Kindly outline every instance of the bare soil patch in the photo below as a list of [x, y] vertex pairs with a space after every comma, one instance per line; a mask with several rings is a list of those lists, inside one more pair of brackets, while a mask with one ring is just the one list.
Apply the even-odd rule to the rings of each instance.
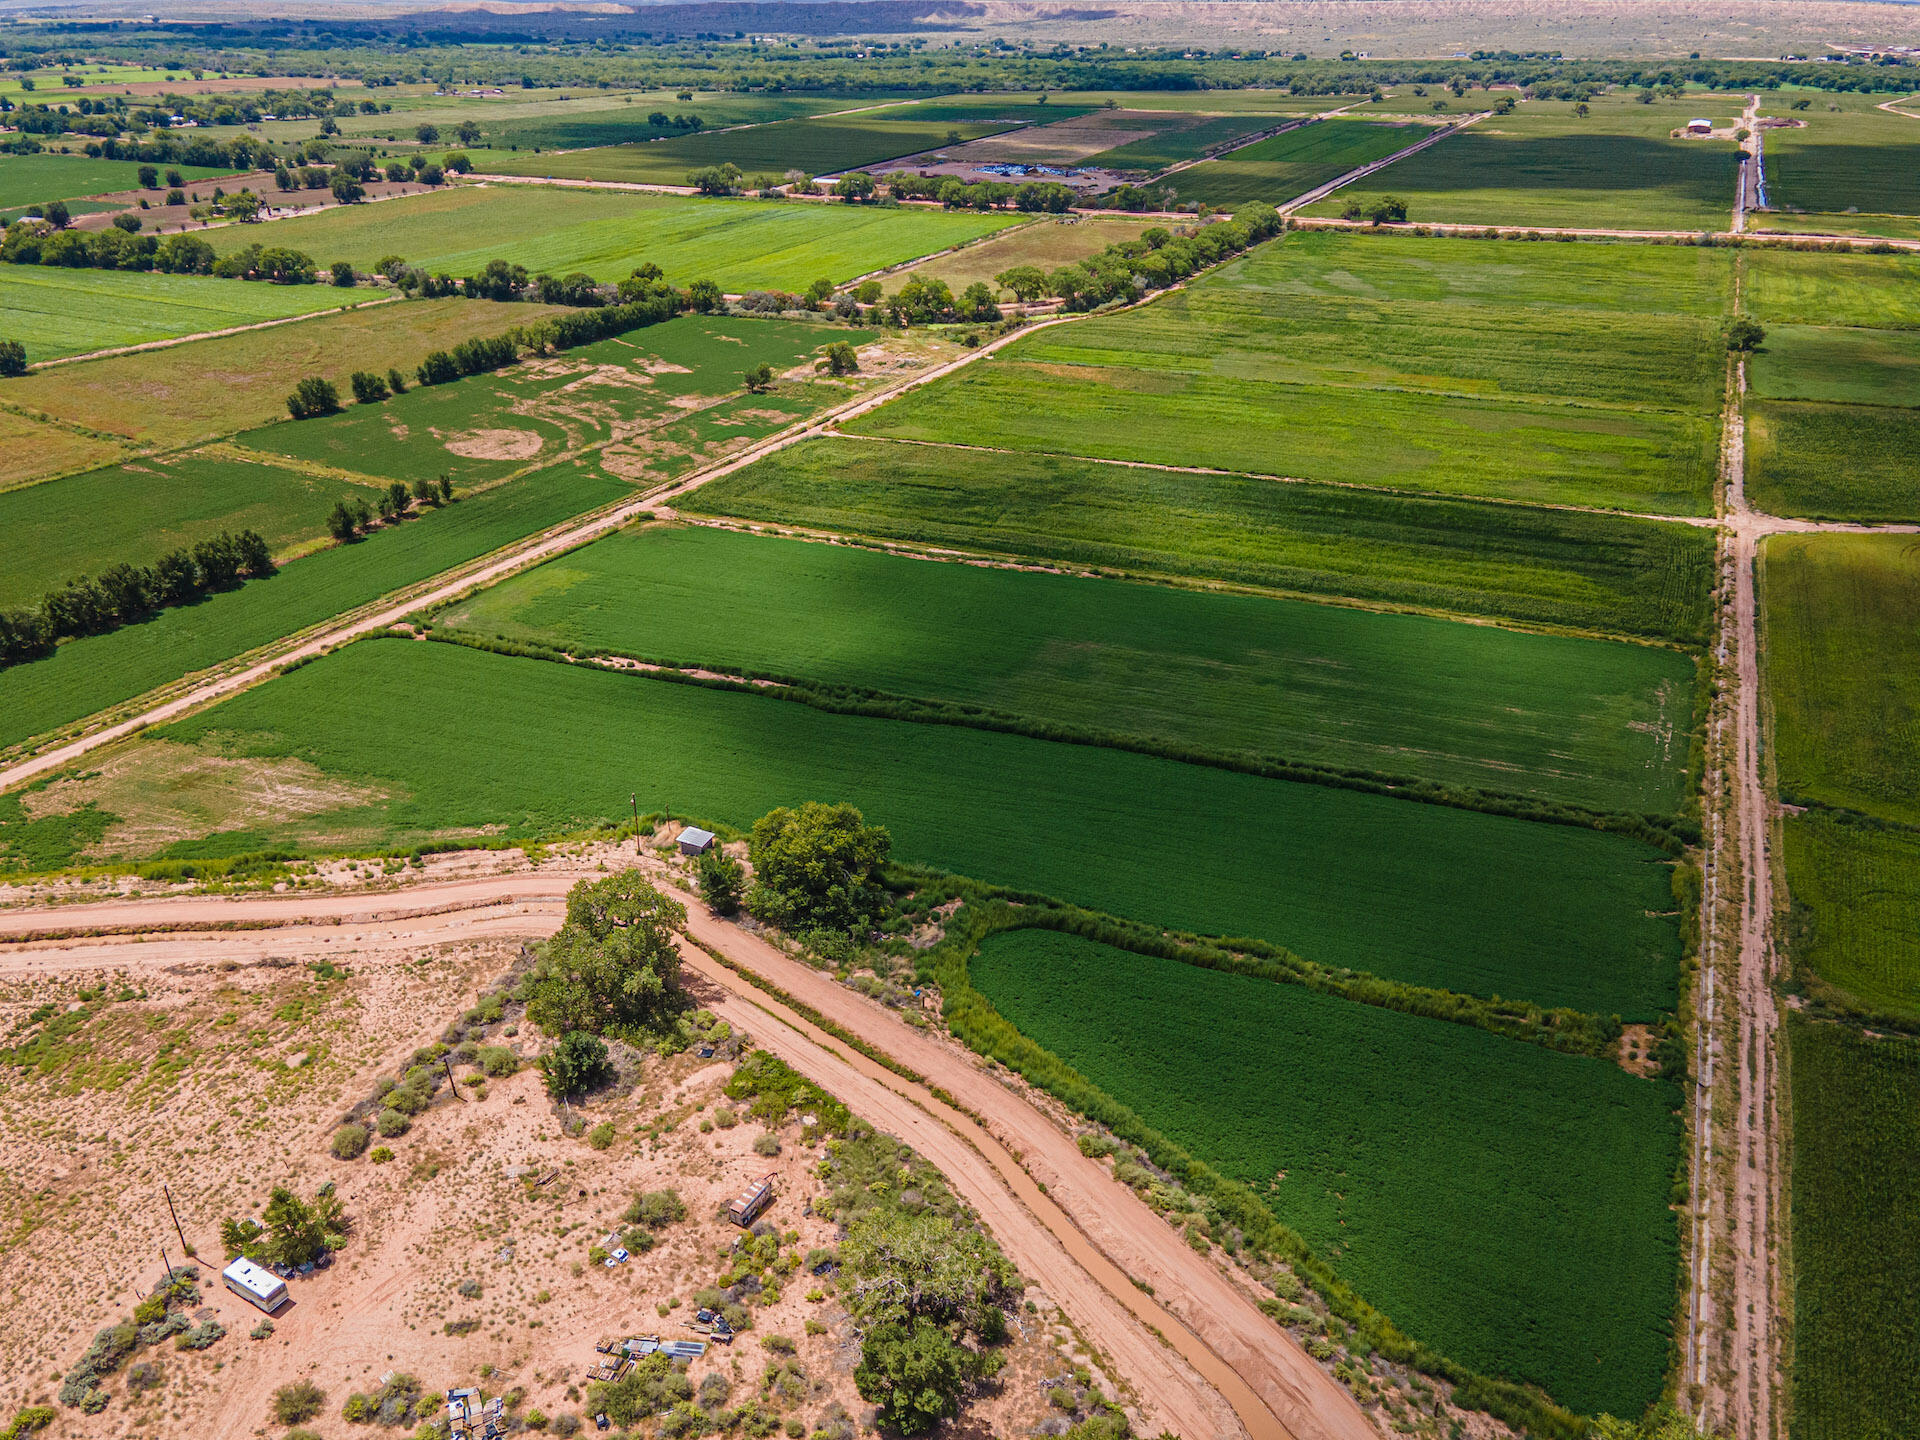
[[480, 429], [455, 435], [444, 442], [444, 448], [453, 454], [467, 458], [505, 460], [525, 460], [538, 456], [544, 444], [543, 437], [536, 432], [507, 429]]

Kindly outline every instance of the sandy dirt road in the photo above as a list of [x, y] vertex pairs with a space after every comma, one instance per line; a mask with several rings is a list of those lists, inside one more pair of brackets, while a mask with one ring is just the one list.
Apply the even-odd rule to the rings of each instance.
[[[972, 1058], [727, 922], [685, 895], [691, 939], [728, 963], [688, 946], [688, 966], [729, 992], [740, 1021], [765, 1044], [876, 1122], [896, 1129], [950, 1176], [1025, 1271], [1041, 1281], [1183, 1436], [1359, 1440], [1379, 1434], [1349, 1394], [1257, 1309], [1249, 1292], [1185, 1241], [1022, 1095], [989, 1076]], [[404, 954], [441, 941], [550, 934], [562, 922], [565, 891], [586, 871], [560, 868], [370, 892], [135, 900], [0, 911], [0, 977], [18, 979], [106, 967], [124, 970], [283, 956]], [[758, 976], [925, 1079], [907, 1082], [819, 1030], [736, 971]], [[933, 1095], [933, 1086], [952, 1096], [960, 1110]]]

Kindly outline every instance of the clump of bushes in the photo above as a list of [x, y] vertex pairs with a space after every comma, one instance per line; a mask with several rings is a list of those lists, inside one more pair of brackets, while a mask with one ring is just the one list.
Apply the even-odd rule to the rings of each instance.
[[208, 1348], [226, 1334], [224, 1326], [214, 1319], [209, 1319], [180, 1334], [175, 1342], [176, 1348], [185, 1351], [200, 1351]]
[[686, 1206], [674, 1188], [667, 1188], [640, 1193], [622, 1215], [625, 1224], [657, 1231], [684, 1219], [687, 1213]]
[[417, 1411], [421, 1419], [431, 1418], [431, 1412], [436, 1408], [431, 1401], [424, 1398], [420, 1382], [409, 1374], [395, 1374], [372, 1394], [353, 1392], [343, 1406], [342, 1415], [348, 1422], [358, 1424], [376, 1424], [389, 1428], [407, 1424], [414, 1419]]
[[369, 1132], [361, 1125], [349, 1123], [336, 1130], [330, 1145], [331, 1153], [337, 1158], [343, 1160], [355, 1160], [366, 1151], [369, 1141]]
[[[98, 1332], [87, 1349], [64, 1378], [58, 1398], [60, 1404], [90, 1415], [99, 1413], [109, 1402], [101, 1381], [115, 1373], [140, 1346], [154, 1344], [175, 1333], [190, 1332], [187, 1317], [173, 1308], [198, 1304], [197, 1269], [185, 1267], [174, 1270], [136, 1307], [133, 1316]], [[205, 1342], [210, 1345], [224, 1330], [218, 1332]], [[149, 1367], [157, 1374], [158, 1366]]]
[[382, 1138], [394, 1138], [405, 1134], [411, 1128], [411, 1122], [406, 1115], [395, 1109], [389, 1108], [382, 1111], [375, 1121], [375, 1127]]
[[297, 1425], [319, 1414], [325, 1403], [324, 1393], [312, 1381], [302, 1380], [281, 1387], [274, 1392], [271, 1408], [274, 1419], [281, 1425]]

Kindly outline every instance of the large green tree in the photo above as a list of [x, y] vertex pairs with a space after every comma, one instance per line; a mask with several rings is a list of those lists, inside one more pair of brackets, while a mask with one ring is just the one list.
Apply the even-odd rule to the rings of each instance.
[[582, 1032], [636, 1039], [658, 1029], [682, 1003], [676, 931], [687, 922], [684, 907], [664, 896], [637, 871], [628, 871], [575, 885], [569, 895], [566, 924], [546, 946], [524, 984], [528, 1017], [550, 1035]]
[[989, 1371], [986, 1357], [956, 1342], [945, 1328], [925, 1318], [878, 1326], [866, 1336], [854, 1380], [861, 1396], [879, 1406], [881, 1422], [909, 1436], [925, 1433], [957, 1413], [960, 1400], [970, 1382]]
[[795, 809], [783, 807], [764, 815], [754, 826], [749, 846], [756, 877], [748, 907], [759, 918], [793, 931], [825, 930], [848, 934], [871, 925], [883, 911], [884, 891], [875, 878], [890, 853], [890, 836], [884, 828], [867, 826], [860, 811], [851, 805], [809, 802]]

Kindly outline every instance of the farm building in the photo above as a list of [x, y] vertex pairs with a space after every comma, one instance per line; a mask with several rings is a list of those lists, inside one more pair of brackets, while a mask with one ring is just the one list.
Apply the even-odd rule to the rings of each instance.
[[682, 854], [692, 856], [702, 855], [712, 848], [717, 838], [714, 833], [701, 828], [689, 826], [680, 831], [677, 843]]
[[223, 1269], [222, 1278], [225, 1285], [232, 1292], [270, 1314], [286, 1303], [289, 1298], [285, 1283], [268, 1270], [241, 1256]]
[[1696, 118], [1689, 121], [1686, 128], [1688, 135], [1706, 135], [1711, 133], [1713, 126], [1711, 119], [1701, 118]]

